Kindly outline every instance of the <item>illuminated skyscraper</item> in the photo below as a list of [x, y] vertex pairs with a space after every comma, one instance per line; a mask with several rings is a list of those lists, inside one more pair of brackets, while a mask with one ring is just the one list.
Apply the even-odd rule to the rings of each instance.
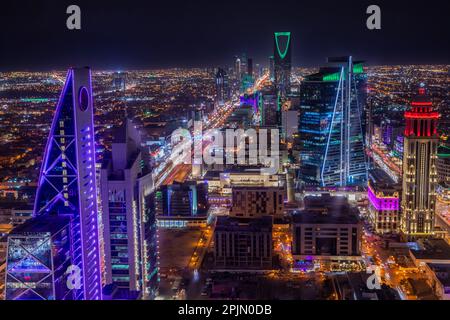
[[259, 107], [260, 119], [261, 119], [260, 124], [263, 126], [277, 126], [279, 121], [280, 111], [278, 108], [278, 101], [276, 93], [272, 90], [265, 90], [260, 92], [258, 103]]
[[245, 74], [246, 75], [248, 71], [247, 66], [248, 61], [247, 59], [247, 55], [246, 53], [242, 53], [240, 61], [241, 61], [241, 78], [243, 78]]
[[329, 58], [329, 62], [338, 67], [341, 71], [324, 76], [323, 82], [332, 81], [337, 83], [337, 88], [332, 116], [328, 133], [324, 162], [322, 168], [321, 177], [322, 185], [327, 186], [364, 186], [367, 182], [367, 166], [364, 148], [363, 125], [363, 109], [362, 105], [364, 102], [359, 100], [365, 95], [361, 91], [364, 87], [361, 83], [361, 74], [364, 73], [363, 67], [361, 62], [354, 63], [352, 57], [348, 56], [349, 57]]
[[275, 77], [275, 69], [274, 60], [274, 56], [270, 56], [269, 59], [269, 79], [272, 81], [274, 81]]
[[275, 85], [279, 93], [284, 96], [288, 92], [290, 87], [291, 65], [291, 32], [274, 32], [274, 79]]
[[426, 95], [425, 89], [422, 85], [419, 90], [419, 94], [411, 104], [411, 109], [405, 112], [406, 126], [405, 131], [403, 165], [402, 217], [401, 220], [401, 230], [403, 234], [407, 239], [430, 235], [434, 234], [435, 216], [437, 175], [436, 163], [439, 138], [437, 131], [437, 121], [439, 117], [439, 113], [433, 110], [433, 106], [430, 100]]
[[247, 74], [251, 77], [253, 77], [253, 60], [252, 58], [248, 58], [247, 63]]
[[224, 69], [220, 68], [218, 68], [218, 70], [216, 74], [216, 104], [221, 106], [224, 105], [225, 101], [229, 99], [231, 94], [230, 92], [229, 81], [228, 76]]
[[234, 70], [235, 74], [235, 78], [239, 83], [241, 80], [242, 76], [241, 71], [242, 69], [241, 62], [240, 58], [236, 58], [235, 63]]
[[126, 297], [133, 293], [144, 299], [151, 299], [155, 297], [158, 285], [155, 205], [153, 197], [153, 182], [146, 155], [141, 146], [141, 136], [130, 120], [126, 119], [122, 125], [115, 130], [112, 146], [112, 154], [105, 156], [100, 176], [101, 194], [104, 230], [105, 264], [105, 284], [114, 284], [119, 289], [118, 298]]
[[363, 72], [362, 65], [353, 63], [351, 57], [332, 59], [334, 66], [322, 68], [318, 73], [307, 76], [300, 86], [301, 101], [299, 121], [300, 151], [301, 167], [299, 173], [300, 180], [307, 186], [364, 186], [367, 180], [367, 169], [364, 151], [361, 117], [362, 112], [358, 98], [363, 87], [356, 84], [356, 76]]
[[118, 71], [120, 72], [114, 72], [113, 77], [113, 81], [112, 85], [114, 90], [119, 91], [124, 91], [126, 88], [126, 81], [127, 73], [125, 73]]
[[[38, 184], [33, 218], [13, 232], [9, 242], [7, 269], [7, 299], [55, 299], [98, 300], [102, 298], [99, 239], [96, 194], [95, 169], [95, 151], [91, 78], [90, 68], [73, 68], [68, 71], [66, 82], [58, 103], [48, 139]], [[64, 275], [71, 270], [75, 270], [74, 276], [80, 281], [79, 285], [75, 282], [75, 286], [68, 285], [64, 287], [66, 280]], [[56, 260], [56, 255], [65, 261]], [[48, 285], [42, 285], [46, 281]]]

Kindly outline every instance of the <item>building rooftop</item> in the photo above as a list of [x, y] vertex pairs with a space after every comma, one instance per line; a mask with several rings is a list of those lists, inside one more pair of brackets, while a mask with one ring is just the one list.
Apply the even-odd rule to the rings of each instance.
[[450, 287], [450, 264], [429, 263], [428, 264], [429, 268], [434, 272], [436, 276], [445, 288], [446, 287]]
[[261, 173], [262, 166], [254, 165], [242, 166], [244, 165], [235, 165], [228, 167], [223, 170], [208, 170], [204, 176], [203, 178], [207, 180], [214, 179], [219, 179], [221, 175], [231, 174], [236, 175], [240, 174], [245, 175], [260, 175]]
[[329, 224], [355, 224], [359, 222], [358, 214], [359, 212], [357, 208], [350, 205], [345, 197], [330, 196], [329, 194], [323, 194], [322, 196], [318, 197], [309, 196], [304, 198], [305, 209], [300, 211], [299, 213], [293, 216], [293, 223], [306, 223]]
[[414, 258], [420, 260], [437, 260], [448, 261], [450, 264], [450, 245], [443, 239], [425, 239], [418, 242], [419, 246], [419, 250], [411, 249], [410, 251]]
[[[324, 77], [326, 77], [326, 76], [338, 73], [341, 71], [341, 68], [337, 67], [321, 67], [319, 71], [319, 72], [312, 74], [306, 76], [305, 79], [307, 81], [323, 81]], [[334, 81], [339, 81], [339, 78], [334, 78], [333, 82]]]
[[232, 189], [234, 191], [277, 191], [284, 191], [284, 187], [272, 186], [233, 186]]
[[391, 185], [395, 184], [394, 180], [386, 173], [381, 169], [377, 168], [376, 168], [374, 169], [369, 170], [369, 177], [372, 183], [373, 181], [374, 185]]
[[442, 145], [438, 147], [438, 157], [444, 159], [450, 159], [450, 147], [448, 146]]
[[216, 223], [215, 231], [234, 231], [237, 229], [244, 231], [252, 232], [265, 231], [272, 232], [273, 220], [272, 216], [263, 216], [259, 218], [254, 218], [248, 219], [242, 218], [238, 218], [227, 216], [218, 216]]
[[350, 271], [347, 275], [348, 283], [353, 292], [353, 298], [356, 300], [400, 300], [400, 296], [398, 295], [397, 291], [383, 284], [380, 289], [368, 289], [367, 284], [367, 280], [371, 274], [364, 272], [355, 273]]
[[400, 192], [401, 190], [401, 185], [396, 183], [395, 182], [390, 176], [381, 169], [377, 168], [369, 170], [369, 180], [370, 186], [374, 188], [376, 192], [377, 191], [381, 191], [384, 193], [389, 193]]
[[70, 217], [62, 215], [43, 215], [36, 217], [29, 220], [13, 229], [10, 233], [10, 235], [29, 233], [49, 232], [53, 234], [59, 231], [68, 224], [70, 223]]

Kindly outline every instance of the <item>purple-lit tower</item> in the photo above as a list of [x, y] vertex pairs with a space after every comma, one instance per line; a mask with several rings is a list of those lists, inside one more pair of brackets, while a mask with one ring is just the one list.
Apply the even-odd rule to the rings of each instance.
[[[95, 154], [92, 89], [91, 84], [91, 69], [86, 68], [72, 68], [68, 71], [66, 81], [55, 112], [46, 147], [39, 179], [34, 210], [34, 218], [12, 232], [8, 240], [7, 273], [7, 299], [51, 299], [100, 300], [102, 296], [102, 289], [96, 195]], [[60, 250], [64, 250], [64, 263], [60, 264]], [[35, 280], [41, 278], [45, 270], [45, 280]], [[77, 277], [79, 281], [75, 281], [72, 277]], [[13, 290], [19, 286], [22, 290]], [[49, 284], [38, 287], [45, 282]]]

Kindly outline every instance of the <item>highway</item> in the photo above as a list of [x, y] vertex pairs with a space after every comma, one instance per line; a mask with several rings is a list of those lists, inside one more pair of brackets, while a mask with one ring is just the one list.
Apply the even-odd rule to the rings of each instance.
[[[186, 174], [186, 178], [192, 168], [191, 166], [178, 166], [181, 164], [190, 164], [192, 159], [188, 159], [189, 153], [183, 151], [192, 146], [192, 138], [188, 137], [181, 141], [175, 146], [169, 146], [168, 150], [170, 150], [163, 160], [153, 169], [152, 176], [154, 183], [153, 190], [157, 189], [163, 183], [173, 182], [172, 175], [173, 170], [176, 171], [175, 175], [179, 174], [181, 175]], [[202, 128], [203, 132], [210, 129], [222, 128], [226, 120], [239, 104], [239, 96], [235, 95], [230, 102], [229, 100], [222, 106], [217, 107], [214, 112], [208, 115], [206, 121], [203, 122]], [[256, 80], [254, 86], [251, 88], [250, 93], [254, 93], [264, 87], [269, 79], [269, 74], [266, 73]], [[205, 141], [201, 141], [198, 143], [202, 143], [202, 150], [205, 150], [211, 142], [209, 139]], [[193, 127], [189, 131], [191, 137], [193, 136]]]
[[[153, 183], [154, 181], [153, 190], [157, 189], [161, 184], [166, 183], [166, 184], [174, 180], [176, 175], [185, 175], [187, 177], [191, 169], [191, 165], [185, 166], [179, 166], [183, 164], [190, 164], [192, 159], [187, 158], [191, 155], [187, 152], [182, 152], [185, 150], [192, 147], [192, 138], [186, 137], [187, 138], [182, 140], [175, 146], [171, 146], [167, 149], [171, 150], [165, 157], [165, 159], [158, 164], [154, 169], [152, 173]], [[217, 110], [209, 115], [207, 120], [203, 124], [203, 131], [216, 128], [221, 128], [224, 124], [229, 115], [230, 115], [239, 104], [238, 99], [236, 98], [232, 101], [228, 102], [222, 107], [217, 108]], [[202, 145], [204, 150], [209, 143]], [[192, 137], [193, 130], [189, 129]]]

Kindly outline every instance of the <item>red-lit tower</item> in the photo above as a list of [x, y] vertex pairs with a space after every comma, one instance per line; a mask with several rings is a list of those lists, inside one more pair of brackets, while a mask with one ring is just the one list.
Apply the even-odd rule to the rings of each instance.
[[402, 217], [401, 220], [401, 230], [406, 239], [413, 239], [418, 237], [429, 236], [433, 234], [435, 221], [435, 209], [436, 195], [435, 191], [437, 180], [436, 160], [439, 137], [437, 133], [437, 121], [439, 118], [439, 113], [433, 110], [433, 105], [426, 93], [425, 88], [421, 85], [418, 96], [412, 101], [410, 110], [405, 111], [406, 126], [405, 131], [403, 165]]

